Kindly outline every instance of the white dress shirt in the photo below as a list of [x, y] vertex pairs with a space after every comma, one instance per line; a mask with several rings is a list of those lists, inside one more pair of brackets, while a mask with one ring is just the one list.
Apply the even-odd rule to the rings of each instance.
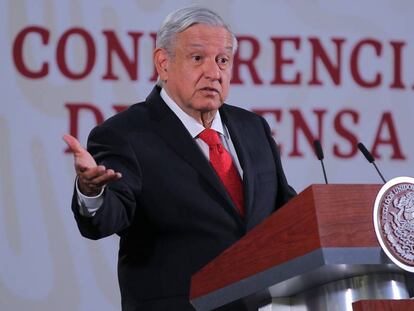
[[[209, 159], [209, 146], [200, 138], [198, 136], [205, 128], [205, 127], [181, 109], [171, 98], [164, 89], [161, 89], [160, 95], [169, 108], [173, 111], [183, 124], [200, 148], [203, 154]], [[210, 128], [218, 132], [224, 148], [229, 152], [238, 171], [242, 179], [243, 177], [243, 172], [238, 159], [236, 151], [226, 126], [222, 122], [219, 110], [213, 120]], [[98, 196], [91, 197], [83, 195], [79, 190], [77, 180], [76, 183], [76, 187], [80, 212], [84, 216], [92, 217], [102, 204], [104, 195], [104, 187]]]

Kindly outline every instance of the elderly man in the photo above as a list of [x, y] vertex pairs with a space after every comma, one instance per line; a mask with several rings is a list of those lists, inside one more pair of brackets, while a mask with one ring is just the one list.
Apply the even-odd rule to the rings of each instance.
[[204, 8], [191, 7], [178, 10], [168, 16], [158, 31], [154, 61], [160, 79], [146, 100], [107, 120], [92, 131], [88, 140], [88, 151], [82, 148], [76, 139], [68, 135], [63, 137], [74, 153], [77, 181], [72, 206], [81, 234], [87, 238], [98, 239], [117, 233], [120, 237], [118, 273], [123, 310], [194, 310], [188, 300], [190, 279], [193, 274], [295, 195], [294, 190], [287, 184], [275, 142], [264, 119], [250, 112], [224, 103], [229, 91], [233, 58], [238, 43], [230, 29], [216, 13]]

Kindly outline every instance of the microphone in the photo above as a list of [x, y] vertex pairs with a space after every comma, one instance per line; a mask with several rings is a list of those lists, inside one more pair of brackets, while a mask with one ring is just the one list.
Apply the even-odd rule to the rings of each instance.
[[364, 144], [360, 142], [356, 145], [363, 154], [368, 161], [368, 162], [373, 164], [379, 175], [384, 183], [385, 185], [386, 181], [375, 163], [375, 160], [371, 153], [370, 153], [364, 145]]
[[328, 183], [328, 182], [324, 165], [323, 161], [324, 157], [324, 156], [320, 141], [318, 140], [314, 140], [313, 145], [314, 143], [314, 150], [316, 155], [318, 159], [321, 163], [322, 168], [324, 176], [325, 182], [327, 185]]

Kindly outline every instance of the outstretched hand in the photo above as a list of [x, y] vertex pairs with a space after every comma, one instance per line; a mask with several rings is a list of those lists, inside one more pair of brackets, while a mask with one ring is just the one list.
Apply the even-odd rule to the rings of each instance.
[[74, 164], [76, 173], [78, 177], [78, 185], [79, 189], [84, 195], [91, 196], [98, 195], [106, 184], [112, 181], [120, 179], [122, 177], [121, 173], [115, 171], [111, 169], [107, 169], [103, 166], [97, 164], [89, 152], [81, 146], [78, 140], [73, 136], [66, 134], [63, 139], [71, 150], [74, 156]]

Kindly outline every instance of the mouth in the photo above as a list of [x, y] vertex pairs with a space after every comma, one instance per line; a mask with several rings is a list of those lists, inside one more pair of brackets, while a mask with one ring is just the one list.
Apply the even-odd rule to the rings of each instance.
[[203, 87], [205, 88], [201, 88], [200, 91], [206, 92], [208, 93], [215, 94], [215, 93], [219, 94], [219, 90], [215, 88], [207, 87]]

